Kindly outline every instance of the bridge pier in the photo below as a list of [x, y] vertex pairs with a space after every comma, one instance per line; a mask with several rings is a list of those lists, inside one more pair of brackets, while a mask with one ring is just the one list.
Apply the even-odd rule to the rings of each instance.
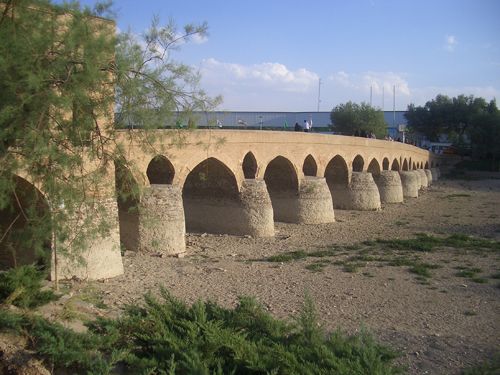
[[399, 173], [396, 171], [384, 170], [380, 172], [380, 173], [373, 177], [379, 191], [381, 203], [403, 203], [403, 193], [402, 182]]
[[298, 202], [297, 223], [311, 224], [330, 223], [335, 221], [333, 206], [332, 197], [325, 178], [321, 177], [307, 177], [301, 180], [299, 191]]
[[181, 190], [176, 186], [163, 184], [153, 185], [144, 189], [138, 208], [138, 236], [136, 250], [143, 252], [157, 252], [170, 255], [178, 254], [185, 251], [185, 217]]
[[417, 169], [416, 172], [418, 173], [420, 181], [420, 188], [427, 188], [428, 186], [428, 182], [427, 175], [423, 169]]
[[437, 168], [432, 168], [430, 169], [431, 171], [433, 181], [438, 181], [439, 177], [438, 175], [438, 171]]
[[420, 187], [420, 178], [418, 174], [413, 171], [401, 171], [399, 172], [401, 180], [403, 192], [403, 197], [418, 198], [418, 191]]
[[424, 171], [427, 177], [428, 185], [429, 186], [431, 186], [433, 181], [433, 178], [432, 173], [430, 169], [425, 169]]
[[331, 184], [329, 187], [331, 194], [334, 208], [348, 210], [351, 206], [351, 199], [348, 186], [341, 184]]
[[244, 179], [240, 193], [240, 198], [242, 203], [245, 220], [247, 228], [245, 233], [256, 237], [272, 237], [275, 233], [274, 228], [273, 209], [265, 181], [257, 179]]
[[349, 209], [356, 210], [377, 210], [381, 208], [380, 193], [374, 181], [371, 173], [365, 172], [352, 172], [351, 181], [349, 185], [349, 192], [351, 204]]
[[[88, 204], [83, 206], [78, 216], [70, 219], [74, 232], [69, 234], [69, 238], [75, 238], [77, 244], [79, 238], [82, 234], [78, 233], [81, 228], [83, 223], [90, 220], [97, 223], [101, 219], [105, 218], [109, 227], [109, 232], [104, 235], [98, 234], [90, 234], [81, 249], [73, 247], [70, 243], [59, 243], [53, 244], [53, 251], [51, 259], [51, 279], [55, 280], [55, 262], [57, 254], [57, 270], [59, 279], [69, 279], [73, 277], [81, 279], [90, 280], [109, 278], [117, 276], [124, 272], [120, 249], [120, 241], [118, 221], [118, 209], [116, 200], [113, 198], [96, 198], [92, 206]], [[65, 252], [60, 251], [65, 248]]]

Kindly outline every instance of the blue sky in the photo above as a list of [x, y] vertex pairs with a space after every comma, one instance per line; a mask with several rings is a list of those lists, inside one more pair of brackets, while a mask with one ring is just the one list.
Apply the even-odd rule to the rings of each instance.
[[[372, 90], [372, 105], [392, 111], [393, 101], [393, 86], [396, 86], [396, 109], [404, 110], [409, 103], [422, 105], [440, 93], [452, 96], [463, 94], [481, 96], [490, 99], [500, 96], [500, 0], [308, 0], [255, 0], [247, 1], [225, 0], [180, 0], [172, 1], [150, 0], [115, 0], [118, 27], [123, 30], [130, 28], [138, 35], [147, 28], [153, 15], [158, 15], [165, 24], [171, 18], [180, 26], [189, 23], [208, 22], [209, 34], [206, 39], [184, 45], [173, 57], [199, 70], [202, 75], [201, 87], [212, 95], [222, 94], [224, 100], [220, 110], [303, 111], [316, 111], [318, 103], [318, 82], [321, 77], [320, 111], [329, 111], [336, 105], [351, 100], [355, 102], [370, 101], [370, 86]], [[82, 4], [93, 4], [93, 0], [84, 0]]]

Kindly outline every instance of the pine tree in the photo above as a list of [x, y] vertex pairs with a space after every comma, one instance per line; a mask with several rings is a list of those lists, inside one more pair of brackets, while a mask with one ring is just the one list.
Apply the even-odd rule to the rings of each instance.
[[[174, 111], [209, 110], [220, 98], [210, 99], [198, 87], [199, 76], [186, 65], [173, 61], [171, 51], [196, 34], [205, 35], [208, 25], [187, 25], [181, 33], [172, 22], [161, 28], [156, 18], [142, 39], [129, 32], [115, 35], [115, 22], [98, 16], [110, 14], [112, 3], [98, 3], [93, 9], [82, 7], [76, 2], [56, 6], [49, 0], [10, 0], [0, 3], [0, 264], [7, 262], [15, 266], [22, 256], [34, 251], [47, 253], [50, 243], [64, 244], [74, 249], [84, 249], [87, 237], [98, 235], [105, 236], [110, 228], [106, 221], [106, 213], [100, 205], [100, 198], [114, 195], [114, 187], [106, 181], [113, 181], [114, 162], [133, 163], [124, 157], [117, 128], [132, 125], [143, 130], [133, 132], [134, 136], [146, 146], [151, 144], [149, 128], [164, 127]], [[121, 113], [115, 120], [115, 109]]]

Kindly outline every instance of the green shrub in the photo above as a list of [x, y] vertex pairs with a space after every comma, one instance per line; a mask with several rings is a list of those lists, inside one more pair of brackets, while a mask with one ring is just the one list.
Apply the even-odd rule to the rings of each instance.
[[33, 308], [47, 303], [58, 298], [51, 290], [41, 291], [42, 282], [46, 277], [46, 273], [39, 270], [32, 265], [15, 268], [0, 273], [0, 303], [5, 303], [12, 304], [19, 307], [26, 308]]
[[307, 298], [302, 312], [293, 323], [274, 318], [252, 298], [242, 296], [236, 309], [225, 309], [211, 302], [197, 302], [189, 306], [173, 297], [163, 289], [161, 301], [147, 294], [144, 307], [129, 306], [120, 320], [100, 319], [90, 324], [88, 332], [84, 334], [75, 333], [57, 324], [50, 323], [40, 318], [25, 316], [19, 318], [8, 312], [0, 315], [0, 323], [7, 322], [0, 330], [7, 328], [29, 333], [34, 350], [56, 369], [61, 369], [73, 373], [109, 374], [119, 365], [120, 371], [126, 373], [149, 374], [370, 374], [397, 374], [401, 371], [390, 362], [397, 356], [393, 351], [376, 343], [366, 332], [349, 337], [337, 331], [328, 337], [319, 326], [315, 309], [311, 300]]

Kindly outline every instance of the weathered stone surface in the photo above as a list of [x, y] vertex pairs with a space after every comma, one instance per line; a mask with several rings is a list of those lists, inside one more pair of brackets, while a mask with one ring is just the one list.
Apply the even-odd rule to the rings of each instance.
[[260, 179], [247, 179], [243, 181], [240, 193], [240, 198], [243, 206], [244, 222], [247, 227], [244, 233], [255, 237], [269, 237], [274, 236], [275, 231], [274, 230], [273, 209], [265, 181]]
[[350, 210], [377, 210], [381, 208], [380, 194], [371, 174], [367, 172], [353, 172], [349, 187], [349, 193], [351, 200]]
[[430, 170], [432, 175], [432, 179], [434, 183], [435, 182], [438, 181], [439, 177], [438, 173], [438, 169], [436, 168], [431, 168]]
[[428, 185], [428, 180], [427, 175], [423, 169], [417, 169], [416, 171], [418, 174], [420, 178], [420, 188], [426, 188], [430, 185]]
[[299, 223], [310, 224], [330, 223], [335, 221], [333, 206], [332, 197], [325, 178], [319, 177], [306, 177], [301, 181], [299, 190], [297, 219]]
[[403, 202], [403, 191], [401, 179], [399, 173], [396, 171], [381, 171], [380, 174], [373, 176], [375, 182], [379, 190], [380, 198], [381, 203], [399, 203]]
[[[120, 275], [124, 272], [120, 249], [120, 239], [118, 227], [118, 210], [115, 198], [101, 199], [97, 204], [103, 210], [96, 210], [95, 207], [84, 207], [81, 211], [81, 216], [74, 219], [73, 226], [76, 234], [80, 228], [80, 226], [90, 215], [96, 223], [101, 219], [98, 215], [104, 215], [108, 223], [110, 229], [107, 235], [103, 237], [97, 234], [88, 240], [83, 250], [70, 248], [68, 252], [62, 253], [57, 251], [57, 263], [58, 277], [61, 279], [68, 279], [74, 277], [86, 280], [94, 280], [98, 279], [109, 278]], [[51, 270], [51, 279], [55, 279], [55, 254], [53, 250]], [[56, 244], [56, 250], [63, 248], [68, 244]]]
[[428, 185], [429, 186], [431, 186], [433, 182], [433, 178], [432, 173], [430, 169], [425, 169], [424, 171], [427, 177]]
[[139, 219], [138, 228], [137, 250], [145, 252], [157, 252], [170, 255], [181, 253], [185, 251], [185, 221], [181, 190], [177, 186], [169, 185], [152, 185], [144, 189], [138, 209], [138, 215]]
[[399, 172], [401, 180], [403, 192], [403, 197], [416, 198], [418, 197], [418, 192], [420, 188], [420, 176], [414, 171], [401, 171]]

